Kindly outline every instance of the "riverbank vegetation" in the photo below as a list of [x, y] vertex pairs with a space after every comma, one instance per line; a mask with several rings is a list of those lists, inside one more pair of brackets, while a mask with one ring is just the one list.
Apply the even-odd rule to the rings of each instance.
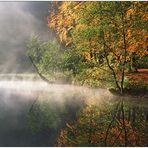
[[32, 36], [28, 42], [27, 46], [29, 49], [29, 55], [39, 74], [48, 79], [51, 78], [81, 85], [86, 85], [94, 87], [113, 87], [118, 89], [122, 95], [123, 93], [123, 89], [132, 83], [127, 75], [128, 72], [137, 72], [137, 68], [147, 68], [147, 33], [146, 29], [147, 23], [146, 12], [147, 6], [147, 2], [61, 2], [53, 2], [50, 7], [51, 11], [48, 20], [48, 25], [55, 33], [58, 39], [51, 40], [44, 42], [36, 36]]
[[[147, 146], [147, 126], [148, 122], [147, 114], [147, 110], [142, 111], [143, 114], [137, 113], [138, 107], [128, 105], [122, 95], [124, 94], [141, 95], [139, 96], [147, 95], [148, 85], [148, 67], [147, 63], [148, 57], [148, 47], [147, 42], [148, 38], [147, 33], [147, 9], [148, 7], [146, 2], [121, 2], [52, 2], [49, 7], [50, 11], [48, 19], [48, 26], [56, 37], [52, 40], [44, 41], [39, 37], [35, 35], [31, 36], [27, 43], [28, 53], [29, 58], [35, 69], [41, 78], [49, 83], [67, 83], [94, 88], [110, 88], [110, 92], [121, 95], [115, 95], [117, 98], [108, 104], [107, 103], [99, 107], [95, 104], [92, 105], [84, 103], [84, 106], [76, 109], [74, 113], [74, 117], [70, 121], [66, 120], [58, 133], [56, 144], [58, 146]], [[64, 119], [63, 114], [67, 115], [68, 110], [62, 110], [60, 107], [61, 112], [54, 117], [58, 122], [48, 123], [54, 120], [49, 117], [51, 113], [50, 108], [55, 109], [45, 104], [45, 113], [39, 105], [39, 110], [30, 112], [30, 120], [34, 131], [34, 127], [39, 126], [39, 130], [44, 123], [46, 129], [50, 129], [49, 124], [55, 128], [61, 120], [59, 119]], [[42, 112], [43, 115], [47, 115], [43, 121], [39, 120], [43, 117], [34, 119], [34, 117]]]

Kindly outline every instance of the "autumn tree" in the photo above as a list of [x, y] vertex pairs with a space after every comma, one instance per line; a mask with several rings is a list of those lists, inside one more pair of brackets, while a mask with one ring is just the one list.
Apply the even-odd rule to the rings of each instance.
[[52, 13], [49, 18], [48, 25], [51, 28], [57, 33], [62, 44], [66, 46], [72, 46], [77, 50], [81, 51], [81, 55], [87, 62], [92, 63], [99, 68], [103, 65], [107, 65], [114, 78], [117, 87], [123, 94], [125, 72], [127, 65], [127, 63], [132, 61], [132, 55], [136, 54], [143, 55], [147, 54], [146, 43], [145, 39], [146, 37], [146, 17], [145, 15], [146, 11], [145, 7], [147, 3], [137, 2], [63, 2], [58, 8], [56, 12]]

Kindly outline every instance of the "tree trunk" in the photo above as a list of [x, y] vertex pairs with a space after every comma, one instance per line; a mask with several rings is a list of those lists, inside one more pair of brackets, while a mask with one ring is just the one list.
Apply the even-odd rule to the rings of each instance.
[[124, 142], [125, 140], [124, 146], [126, 147], [128, 143], [127, 130], [126, 129], [125, 116], [124, 108], [123, 99], [122, 102], [121, 108], [122, 116], [122, 120], [124, 133]]
[[104, 36], [104, 32], [102, 31], [103, 42], [104, 48], [104, 53], [107, 64], [109, 68], [112, 72], [115, 82], [116, 85], [119, 90], [121, 91], [121, 86], [120, 88], [119, 82], [117, 78], [117, 75], [115, 71], [111, 65], [110, 65], [109, 61], [106, 50], [106, 45]]
[[127, 54], [127, 46], [126, 39], [125, 28], [124, 15], [122, 9], [121, 12], [122, 26], [123, 24], [122, 28], [123, 27], [122, 31], [123, 39], [123, 43], [124, 49], [123, 47], [124, 51], [124, 57], [122, 65], [122, 71], [121, 78], [122, 76], [121, 81], [121, 94], [123, 94], [124, 85], [125, 71], [126, 60]]
[[136, 110], [134, 106], [133, 108], [132, 115], [132, 124], [134, 128], [135, 126], [136, 114]]
[[131, 118], [131, 108], [129, 106], [128, 115], [128, 122], [130, 122]]
[[48, 83], [53, 83], [50, 81], [40, 73], [36, 65], [35, 65], [33, 60], [31, 56], [29, 56], [29, 58], [36, 71], [42, 80]]

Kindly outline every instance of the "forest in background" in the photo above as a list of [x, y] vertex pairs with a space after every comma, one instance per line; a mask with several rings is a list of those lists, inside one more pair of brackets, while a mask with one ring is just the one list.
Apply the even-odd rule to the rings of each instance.
[[[119, 89], [122, 95], [124, 88], [139, 87], [132, 81], [131, 77], [127, 77], [128, 73], [133, 72], [137, 72], [139, 68], [148, 68], [147, 62], [148, 58], [147, 31], [147, 2], [54, 2], [50, 4], [50, 13], [48, 19], [48, 26], [56, 35], [56, 39], [51, 40], [44, 42], [37, 36], [33, 34], [27, 44], [29, 51], [29, 55], [39, 74], [47, 79], [58, 80], [80, 85], [85, 85], [95, 87], [113, 87]], [[140, 88], [141, 86], [143, 82], [139, 82]], [[141, 87], [145, 88], [146, 84]]]
[[[100, 88], [110, 88], [112, 91], [117, 90], [122, 95], [127, 92], [136, 94], [140, 93], [140, 95], [147, 94], [147, 88], [148, 81], [147, 76], [148, 70], [148, 47], [147, 42], [148, 38], [147, 33], [147, 11], [148, 7], [147, 2], [119, 2], [50, 2], [48, 22], [49, 29], [52, 29], [56, 37], [52, 40], [44, 41], [37, 35], [32, 35], [27, 43], [28, 53], [30, 60], [40, 77], [45, 81], [49, 83], [69, 83], [75, 85], [86, 86]], [[65, 122], [65, 127], [61, 129], [57, 141], [57, 146], [147, 146], [147, 129], [148, 119], [147, 112], [143, 109], [144, 113], [136, 112], [139, 108], [129, 105], [121, 96], [121, 100], [119, 99], [100, 108], [95, 105], [85, 105], [77, 111], [75, 120]], [[34, 116], [40, 113], [43, 114], [51, 114], [50, 107], [46, 106], [45, 112], [41, 107], [40, 109], [32, 112], [30, 117], [34, 119]], [[56, 113], [55, 117], [59, 116], [67, 113], [66, 107], [57, 115]], [[55, 122], [50, 129], [54, 128], [57, 124], [55, 119]], [[32, 127], [34, 130], [34, 124], [39, 122], [35, 120]], [[53, 122], [53, 119], [47, 118], [47, 124], [51, 119]]]

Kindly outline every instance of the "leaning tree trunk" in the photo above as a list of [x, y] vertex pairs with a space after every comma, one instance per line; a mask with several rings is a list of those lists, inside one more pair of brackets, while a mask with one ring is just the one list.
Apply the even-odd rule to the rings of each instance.
[[42, 80], [48, 83], [53, 83], [51, 82], [39, 72], [39, 71], [33, 60], [31, 56], [29, 56], [29, 58], [36, 71]]

